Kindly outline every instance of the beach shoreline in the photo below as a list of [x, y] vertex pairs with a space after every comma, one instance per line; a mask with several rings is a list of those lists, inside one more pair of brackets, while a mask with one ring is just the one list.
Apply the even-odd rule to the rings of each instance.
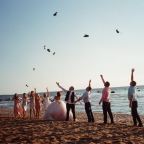
[[[78, 112], [76, 113], [77, 117], [77, 121], [76, 122], [70, 121], [69, 122], [63, 121], [51, 121], [43, 120], [42, 117], [38, 120], [34, 119], [30, 120], [29, 118], [23, 119], [14, 119], [13, 117], [12, 110], [10, 114], [5, 108], [4, 110], [1, 109], [0, 112], [0, 143], [21, 143], [25, 144], [27, 143], [46, 144], [44, 143], [53, 144], [89, 144], [87, 143], [94, 144], [94, 143], [101, 144], [122, 144], [126, 143], [139, 144], [143, 144], [144, 142], [144, 138], [143, 136], [144, 132], [144, 128], [137, 127], [133, 127], [132, 124], [132, 119], [130, 115], [126, 114], [119, 114], [115, 113], [114, 116], [115, 124], [109, 124], [111, 123], [104, 125], [103, 122], [103, 117], [102, 113], [94, 113], [95, 121], [95, 123], [88, 123], [87, 120], [86, 114], [83, 112]], [[143, 122], [144, 120], [144, 116], [141, 116], [142, 120]], [[6, 113], [9, 113], [9, 115], [6, 115]]]

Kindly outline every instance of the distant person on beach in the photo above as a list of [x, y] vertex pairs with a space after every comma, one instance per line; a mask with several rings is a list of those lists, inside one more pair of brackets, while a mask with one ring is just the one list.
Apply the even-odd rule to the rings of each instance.
[[137, 99], [136, 88], [136, 82], [134, 80], [134, 74], [133, 74], [135, 70], [133, 68], [131, 71], [131, 79], [130, 86], [128, 90], [128, 96], [129, 102], [129, 106], [131, 109], [131, 113], [133, 120], [134, 126], [137, 126], [137, 123], [139, 123], [138, 126], [141, 127], [143, 126], [142, 122], [139, 115], [137, 111], [138, 105]]
[[103, 91], [102, 92], [102, 96], [99, 102], [100, 105], [102, 101], [102, 105], [104, 120], [104, 124], [107, 124], [107, 113], [108, 113], [111, 120], [111, 123], [114, 123], [112, 111], [111, 113], [111, 109], [110, 96], [110, 94], [111, 90], [109, 86], [110, 86], [110, 84], [107, 80], [106, 83], [103, 77], [103, 75], [100, 75], [101, 78], [104, 85]]
[[46, 111], [48, 106], [51, 102], [49, 99], [50, 95], [47, 87], [46, 89], [47, 91], [48, 92], [43, 94], [43, 98], [42, 103], [43, 103], [43, 107], [44, 113]]
[[30, 96], [30, 120], [32, 117], [32, 112], [35, 119], [35, 92], [33, 91], [31, 91]]
[[75, 103], [75, 98], [76, 96], [74, 91], [74, 87], [72, 86], [68, 89], [70, 90], [67, 90], [61, 86], [60, 85], [58, 82], [56, 82], [57, 86], [61, 89], [66, 93], [65, 102], [66, 100], [66, 108], [67, 110], [66, 121], [69, 121], [69, 113], [71, 109], [73, 116], [73, 121], [77, 120], [76, 119], [75, 110], [75, 105], [74, 101]]
[[23, 114], [23, 118], [27, 117], [26, 116], [26, 114], [28, 106], [28, 101], [27, 94], [25, 93], [23, 93], [22, 102]]
[[35, 117], [39, 119], [40, 115], [41, 105], [41, 98], [39, 94], [35, 92]]
[[85, 92], [83, 94], [79, 99], [75, 101], [75, 103], [81, 100], [83, 100], [85, 104], [85, 111], [87, 115], [88, 121], [89, 122], [94, 122], [94, 119], [91, 107], [90, 96], [92, 88], [91, 87], [91, 81], [90, 79], [89, 83], [88, 87], [87, 87]]
[[61, 93], [59, 92], [57, 92], [57, 94], [54, 98], [55, 101], [59, 101], [61, 98]]
[[17, 118], [21, 118], [22, 116], [22, 112], [21, 101], [19, 95], [16, 93], [15, 93], [13, 98], [14, 104], [14, 117]]

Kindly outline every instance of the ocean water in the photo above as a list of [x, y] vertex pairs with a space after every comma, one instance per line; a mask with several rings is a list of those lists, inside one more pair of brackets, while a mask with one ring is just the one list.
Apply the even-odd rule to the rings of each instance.
[[[112, 112], [116, 113], [120, 113], [129, 114], [131, 113], [129, 106], [129, 104], [127, 96], [128, 91], [128, 87], [115, 87], [110, 89], [115, 92], [113, 93], [111, 93], [111, 104]], [[91, 98], [92, 110], [95, 112], [102, 112], [102, 106], [98, 104], [101, 97], [101, 93], [102, 89], [93, 89], [91, 94]], [[137, 86], [138, 106], [139, 104], [138, 110], [139, 114], [144, 115], [144, 86]], [[12, 99], [13, 95], [0, 95], [0, 108], [13, 108], [13, 103]], [[81, 104], [79, 101], [76, 105], [76, 111], [80, 112], [84, 112], [85, 111], [84, 106], [84, 104], [81, 100]], [[76, 94], [78, 97], [82, 95], [85, 91], [86, 90], [76, 90]], [[56, 94], [56, 92], [51, 92], [50, 95], [52, 100]], [[63, 92], [62, 95], [61, 99], [64, 100], [65, 96], [65, 95]], [[42, 93], [39, 94], [42, 95]]]

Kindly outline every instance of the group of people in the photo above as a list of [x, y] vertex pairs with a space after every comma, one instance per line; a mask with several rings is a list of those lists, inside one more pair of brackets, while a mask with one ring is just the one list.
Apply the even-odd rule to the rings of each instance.
[[[71, 120], [76, 121], [75, 104], [79, 101], [83, 100], [83, 101], [85, 105], [85, 111], [87, 116], [88, 122], [93, 122], [95, 121], [92, 110], [91, 105], [91, 92], [92, 88], [91, 85], [91, 81], [90, 79], [88, 86], [87, 86], [83, 95], [78, 98], [75, 93], [74, 88], [75, 87], [71, 86], [70, 85], [69, 90], [67, 90], [61, 86], [58, 82], [56, 82], [57, 86], [66, 94], [65, 98], [65, 102], [62, 101], [60, 97], [61, 97], [61, 93], [57, 91], [57, 94], [54, 99], [55, 100], [51, 103], [49, 100], [49, 93], [47, 88], [47, 94], [44, 94], [43, 98], [44, 111], [45, 109], [44, 119], [55, 120], [63, 120], [67, 121]], [[134, 80], [134, 69], [132, 69], [131, 72], [131, 79], [130, 86], [128, 90], [128, 94], [129, 106], [131, 109], [131, 114], [133, 119], [133, 123], [135, 127], [136, 126], [142, 127], [143, 125], [137, 110], [138, 106], [136, 91], [136, 83]], [[112, 114], [111, 108], [110, 95], [111, 91], [110, 86], [110, 82], [104, 80], [104, 79], [103, 75], [100, 75], [102, 81], [104, 85], [104, 87], [102, 91], [102, 95], [100, 100], [99, 103], [100, 105], [102, 102], [103, 118], [103, 123], [107, 125], [107, 115], [108, 113], [112, 124], [114, 123], [113, 112]], [[29, 96], [30, 106], [30, 119], [32, 115], [32, 112], [35, 117], [39, 118], [40, 110], [40, 97], [36, 92], [36, 90], [31, 92]], [[25, 93], [23, 96], [22, 109], [23, 107], [23, 117], [25, 117], [25, 113], [27, 108], [27, 99]], [[19, 116], [19, 111], [16, 110], [19, 105], [20, 102], [16, 94], [14, 100], [15, 98], [14, 114]]]
[[40, 118], [40, 114], [41, 108], [42, 106], [44, 111], [45, 111], [50, 103], [49, 96], [48, 88], [45, 89], [47, 89], [47, 93], [44, 93], [42, 98], [36, 91], [36, 89], [35, 89], [29, 93], [28, 94], [24, 93], [23, 94], [21, 98], [17, 93], [16, 93], [13, 98], [14, 104], [14, 117], [17, 118], [26, 118], [27, 111], [29, 110], [29, 114], [30, 120], [32, 117], [36, 118]]

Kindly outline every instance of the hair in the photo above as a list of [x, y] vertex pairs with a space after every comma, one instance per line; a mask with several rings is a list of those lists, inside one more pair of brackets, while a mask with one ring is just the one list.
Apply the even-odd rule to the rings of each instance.
[[57, 96], [60, 97], [61, 95], [61, 93], [59, 92], [57, 92]]
[[89, 85], [86, 89], [86, 91], [91, 91], [92, 89]]
[[23, 93], [23, 97], [26, 97], [26, 93]]
[[18, 99], [18, 95], [19, 94], [15, 93], [13, 99]]
[[43, 96], [46, 97], [46, 93], [44, 93]]
[[105, 87], [109, 87], [110, 85], [110, 84], [107, 80], [104, 85]]
[[130, 84], [132, 86], [136, 86], [136, 82], [135, 81], [131, 81]]
[[55, 96], [55, 100], [60, 100], [61, 94], [60, 92], [57, 92], [57, 95]]
[[68, 89], [71, 91], [75, 90], [74, 89], [74, 87], [72, 86]]

